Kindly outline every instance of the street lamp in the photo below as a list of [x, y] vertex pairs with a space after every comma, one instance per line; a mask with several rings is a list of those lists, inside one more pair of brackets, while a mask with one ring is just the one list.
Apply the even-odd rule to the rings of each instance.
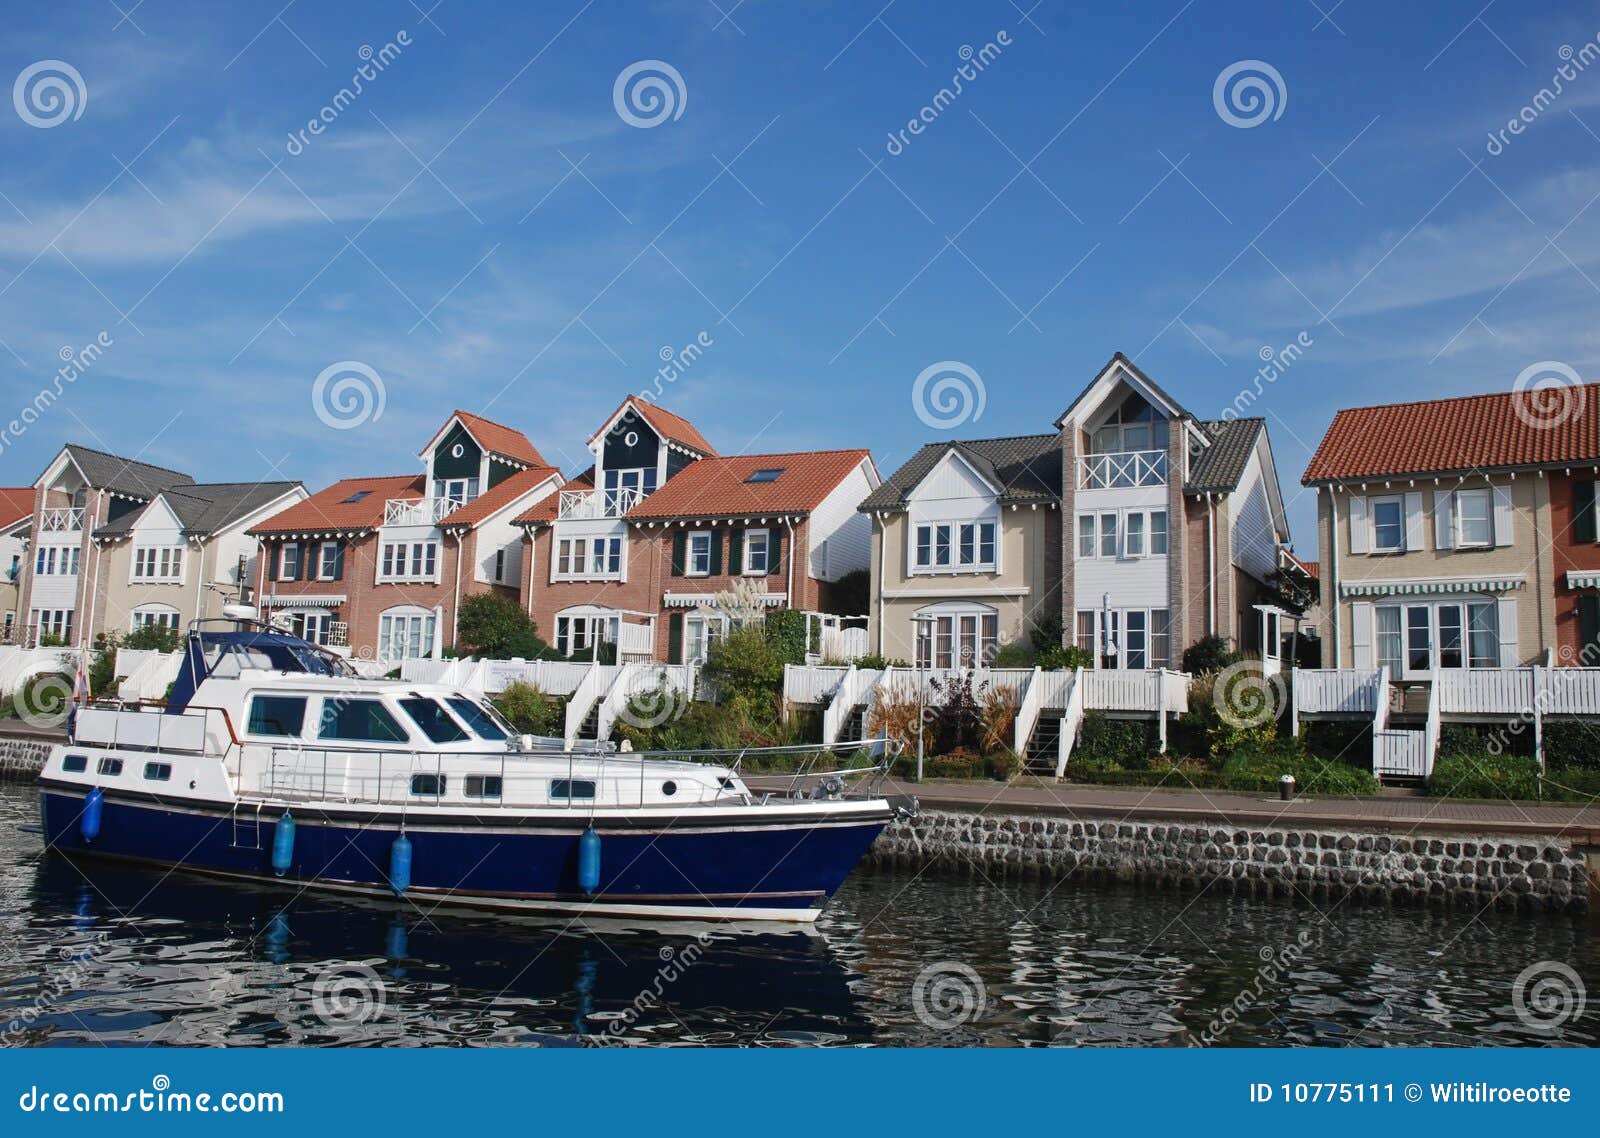
[[926, 615], [914, 616], [914, 672], [916, 680], [918, 708], [917, 757], [916, 781], [920, 784], [924, 776], [925, 746], [925, 689], [923, 656], [924, 644], [931, 664], [934, 645], [934, 618]]

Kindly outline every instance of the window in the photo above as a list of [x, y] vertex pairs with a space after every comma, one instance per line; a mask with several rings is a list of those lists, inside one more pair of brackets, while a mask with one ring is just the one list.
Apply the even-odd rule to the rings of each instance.
[[449, 715], [442, 706], [435, 700], [420, 696], [400, 699], [400, 706], [415, 725], [434, 743], [450, 743], [468, 740], [469, 736]]
[[103, 776], [118, 776], [122, 773], [123, 765], [123, 760], [114, 758], [101, 758], [98, 763], [97, 772]]
[[588, 780], [557, 779], [551, 782], [550, 799], [568, 801], [582, 799], [593, 800], [596, 796], [596, 782]]
[[921, 610], [914, 618], [916, 625], [916, 659], [919, 667], [947, 669], [980, 667], [991, 661], [998, 648], [998, 614], [983, 606], [955, 605]]
[[496, 552], [495, 556], [493, 576], [495, 581], [503, 581], [505, 577], [506, 567], [506, 553], [503, 549]]
[[382, 614], [380, 621], [379, 658], [387, 662], [432, 656], [436, 631], [437, 617], [433, 612], [421, 610], [400, 610]]
[[1500, 635], [1498, 606], [1492, 602], [1477, 602], [1468, 605], [1469, 649], [1468, 665], [1473, 668], [1487, 668], [1500, 666]]
[[178, 610], [163, 606], [144, 606], [134, 610], [131, 616], [131, 627], [133, 631], [152, 626], [176, 630], [180, 627], [180, 615]]
[[686, 573], [691, 576], [705, 576], [710, 574], [711, 558], [711, 544], [714, 536], [709, 532], [702, 531], [688, 534]]
[[335, 542], [323, 542], [319, 548], [318, 579], [326, 581], [338, 579], [339, 574], [339, 544]]
[[448, 500], [463, 505], [476, 499], [479, 495], [479, 478], [434, 479], [434, 497]]
[[380, 581], [431, 581], [436, 579], [437, 567], [438, 543], [433, 541], [408, 543], [384, 543], [380, 563]]
[[1121, 655], [1121, 667], [1142, 670], [1149, 667], [1148, 614], [1145, 610], [1128, 610], [1124, 613], [1123, 626], [1124, 639]]
[[1400, 497], [1374, 498], [1371, 504], [1373, 535], [1373, 549], [1378, 552], [1392, 552], [1403, 551], [1405, 547], [1405, 532], [1403, 502]]
[[298, 737], [302, 734], [307, 703], [304, 697], [259, 695], [252, 698], [246, 731], [253, 735], [285, 737]]
[[605, 643], [613, 644], [617, 641], [620, 619], [616, 614], [604, 611], [558, 615], [556, 647], [562, 655], [571, 656]]
[[684, 618], [684, 663], [702, 663], [707, 658], [711, 645], [723, 636], [727, 629], [727, 617], [719, 615], [692, 614]]
[[1150, 611], [1150, 667], [1155, 668], [1164, 668], [1169, 666], [1172, 660], [1170, 644], [1170, 615], [1167, 609], [1156, 609]]
[[1423, 602], [1378, 606], [1373, 610], [1377, 666], [1389, 668], [1393, 677], [1416, 676], [1434, 669], [1491, 668], [1500, 666], [1499, 612], [1495, 600]]
[[1078, 557], [1083, 558], [1092, 558], [1096, 556], [1096, 520], [1094, 515], [1090, 514], [1079, 515], [1078, 522]]
[[467, 775], [464, 781], [464, 796], [473, 799], [501, 799], [503, 777], [494, 775]]
[[32, 623], [39, 637], [50, 636], [69, 644], [73, 637], [73, 627], [74, 611], [66, 609], [33, 609], [32, 614]]
[[318, 734], [320, 739], [359, 742], [406, 742], [408, 738], [403, 728], [385, 706], [376, 699], [354, 698], [326, 698], [324, 702]]
[[359, 490], [347, 497], [341, 504], [356, 504], [361, 502], [371, 495], [372, 491], [368, 490]]
[[745, 530], [744, 541], [744, 560], [743, 573], [750, 575], [766, 575], [769, 570], [769, 551], [770, 531], [763, 529]]
[[1401, 674], [1401, 622], [1400, 609], [1396, 606], [1386, 606], [1375, 609], [1376, 623], [1376, 642], [1378, 665], [1389, 669], [1392, 677]]
[[1456, 541], [1460, 547], [1486, 547], [1493, 544], [1493, 531], [1490, 493], [1488, 489], [1458, 490], [1454, 496], [1457, 532]]
[[1118, 527], [1118, 515], [1114, 513], [1101, 513], [1099, 517], [1100, 551], [1100, 558], [1117, 558], [1119, 549], [1117, 535]]
[[1112, 609], [1108, 610], [1078, 610], [1076, 622], [1076, 645], [1095, 657], [1098, 667], [1120, 669], [1157, 669], [1171, 666], [1171, 634], [1169, 609]]
[[746, 478], [746, 483], [768, 483], [777, 481], [784, 472], [786, 468], [766, 468], [757, 470]]
[[482, 739], [493, 741], [504, 741], [507, 737], [507, 733], [481, 706], [466, 698], [451, 698], [446, 700], [453, 711]]
[[415, 796], [438, 798], [444, 795], [447, 782], [447, 776], [437, 773], [419, 773], [412, 775], [410, 785], [410, 793]]
[[645, 497], [654, 492], [657, 486], [657, 472], [656, 467], [606, 470], [604, 479], [606, 516], [616, 516], [625, 513]]
[[1167, 511], [1152, 511], [1149, 515], [1149, 553], [1154, 556], [1165, 556], [1168, 552], [1168, 542]]
[[35, 575], [50, 576], [56, 575], [73, 576], [79, 573], [81, 551], [79, 547], [62, 547], [53, 546], [39, 548], [36, 555]]
[[604, 576], [621, 574], [621, 537], [591, 539], [590, 545], [590, 573], [594, 576]]
[[1145, 552], [1145, 514], [1135, 512], [1127, 515], [1125, 521], [1125, 555], [1130, 558], [1143, 557]]
[[1097, 613], [1093, 610], [1080, 610], [1077, 614], [1075, 644], [1079, 649], [1092, 655], [1097, 654], [1096, 627]]
[[918, 525], [915, 531], [913, 569], [925, 571], [953, 569], [960, 571], [991, 570], [996, 568], [997, 544], [997, 521], [973, 521], [966, 522], [926, 523]]
[[172, 767], [170, 763], [160, 762], [147, 762], [144, 767], [143, 776], [145, 780], [154, 781], [169, 781], [171, 777]]
[[83, 755], [68, 755], [63, 758], [62, 770], [67, 773], [80, 773], [86, 771], [87, 757]]

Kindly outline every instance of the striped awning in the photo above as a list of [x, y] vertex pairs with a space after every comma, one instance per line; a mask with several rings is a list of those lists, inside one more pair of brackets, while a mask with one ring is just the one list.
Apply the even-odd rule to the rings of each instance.
[[1584, 588], [1600, 588], [1600, 570], [1592, 570], [1584, 571], [1574, 570], [1567, 573], [1567, 584], [1569, 588], [1577, 589]]
[[[668, 592], [664, 595], [664, 606], [671, 608], [696, 608], [716, 605], [719, 594], [713, 593], [694, 593]], [[787, 593], [768, 593], [761, 595], [755, 599], [765, 607], [778, 607], [787, 604]]]
[[1475, 594], [1508, 592], [1522, 588], [1525, 582], [1521, 576], [1501, 577], [1453, 578], [1426, 580], [1371, 580], [1341, 583], [1341, 594], [1345, 597], [1374, 597], [1471, 593]]
[[345, 603], [347, 599], [345, 595], [320, 594], [292, 595], [267, 594], [260, 597], [260, 603], [265, 607], [284, 609], [319, 607], [337, 607]]

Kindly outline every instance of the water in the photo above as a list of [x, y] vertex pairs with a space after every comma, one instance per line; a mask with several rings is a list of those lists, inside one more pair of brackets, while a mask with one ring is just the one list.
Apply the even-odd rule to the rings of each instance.
[[[39, 835], [19, 829], [37, 818], [32, 788], [0, 785], [0, 1041], [26, 1045], [396, 1045], [629, 1043], [793, 1046], [878, 1044], [1387, 1045], [1597, 1044], [1600, 1016], [1591, 1011], [1548, 1027], [1574, 1004], [1539, 1004], [1537, 994], [1578, 997], [1579, 987], [1600, 993], [1600, 956], [1586, 920], [1341, 907], [1324, 916], [1307, 906], [1061, 883], [989, 883], [906, 873], [858, 874], [812, 934], [664, 928], [569, 929], [564, 921], [482, 917], [227, 885], [183, 875], [42, 857]], [[1531, 965], [1544, 969], [1526, 982], [1533, 1014], [1517, 1015], [1513, 983]], [[1237, 1023], [1220, 1019], [1234, 1004]]]

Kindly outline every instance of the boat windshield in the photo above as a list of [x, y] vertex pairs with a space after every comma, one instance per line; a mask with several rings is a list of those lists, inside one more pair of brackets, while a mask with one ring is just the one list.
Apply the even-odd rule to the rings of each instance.
[[359, 679], [358, 673], [343, 659], [307, 643], [214, 641], [205, 644], [205, 657], [208, 675], [220, 678], [236, 678], [244, 672], [252, 670], [298, 673]]
[[470, 737], [436, 700], [422, 696], [412, 696], [399, 700], [401, 708], [416, 726], [434, 743], [450, 743], [467, 741]]
[[498, 717], [493, 715], [489, 710], [469, 699], [462, 697], [453, 697], [448, 700], [450, 706], [460, 717], [480, 738], [492, 741], [503, 741], [509, 737], [509, 727], [497, 721]]

